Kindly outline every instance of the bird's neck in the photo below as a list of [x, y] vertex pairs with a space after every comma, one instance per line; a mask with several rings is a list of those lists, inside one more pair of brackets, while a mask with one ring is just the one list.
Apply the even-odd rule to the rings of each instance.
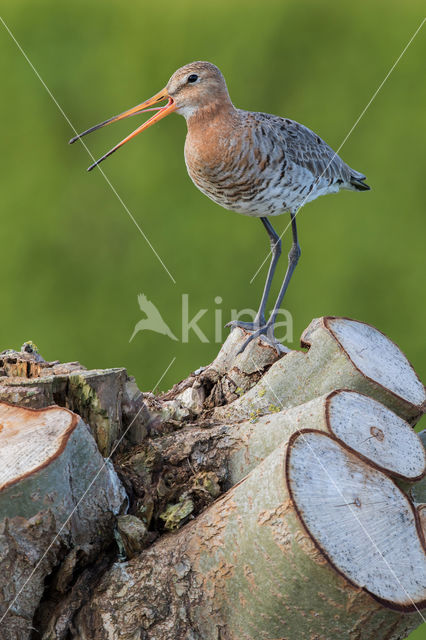
[[210, 101], [204, 105], [200, 105], [197, 109], [190, 113], [186, 118], [188, 130], [189, 132], [211, 125], [217, 126], [218, 122], [222, 122], [224, 124], [233, 120], [237, 111], [229, 98], [226, 100], [222, 99], [214, 101], [215, 102]]
[[235, 137], [235, 132], [239, 130], [239, 121], [238, 110], [230, 103], [212, 103], [200, 108], [193, 115], [186, 119], [188, 131], [185, 143], [185, 158], [190, 175], [197, 184], [197, 177], [201, 174], [209, 174], [211, 168], [215, 170], [223, 161], [229, 150], [230, 141]]

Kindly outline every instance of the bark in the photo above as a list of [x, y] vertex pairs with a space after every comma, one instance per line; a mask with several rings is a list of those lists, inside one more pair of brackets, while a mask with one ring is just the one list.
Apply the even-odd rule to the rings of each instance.
[[20, 406], [39, 408], [55, 405], [65, 407], [79, 414], [89, 426], [103, 456], [109, 455], [114, 444], [132, 419], [133, 424], [127, 435], [128, 439], [139, 441], [145, 437], [148, 416], [144, 409], [135, 417], [142, 405], [142, 394], [137, 388], [134, 378], [128, 377], [125, 368], [98, 370], [88, 370], [78, 362], [74, 362], [61, 364], [57, 361], [47, 362], [31, 349], [25, 343], [20, 352], [8, 350], [0, 354], [0, 399]]
[[413, 500], [415, 504], [420, 505], [426, 503], [426, 481], [424, 477], [421, 482], [415, 484], [411, 489], [411, 495]]
[[230, 334], [215, 359], [209, 366], [200, 368], [186, 379], [178, 383], [168, 392], [159, 397], [160, 404], [153, 404], [151, 408], [154, 414], [160, 413], [163, 420], [183, 420], [196, 418], [201, 415], [208, 414], [215, 408], [229, 403], [237, 399], [255, 385], [274, 362], [278, 360], [282, 354], [277, 354], [276, 350], [262, 340], [252, 341], [242, 353], [238, 354], [247, 337], [247, 333], [240, 329], [235, 329]]
[[423, 532], [424, 537], [426, 538], [426, 504], [418, 504], [417, 509], [418, 515]]
[[[426, 478], [425, 476], [418, 482], [409, 487], [409, 494], [412, 500], [417, 509], [418, 514], [425, 538], [426, 538]], [[426, 430], [423, 430], [419, 435], [425, 449], [426, 451]]]
[[73, 570], [90, 562], [112, 541], [114, 516], [128, 500], [111, 463], [105, 464], [87, 425], [77, 415], [58, 407], [36, 410], [0, 403], [0, 555], [1, 561], [0, 584], [0, 635], [8, 640], [28, 638], [34, 623], [34, 617], [45, 589], [45, 579], [56, 569], [57, 592], [65, 591], [72, 581]]
[[[116, 469], [133, 499], [131, 511], [143, 520], [147, 526], [160, 524], [164, 529], [174, 529], [214, 500], [222, 489], [228, 489], [237, 483], [261, 462], [280, 444], [288, 441], [292, 434], [303, 428], [315, 428], [333, 434], [372, 465], [405, 482], [409, 491], [413, 483], [424, 477], [426, 461], [424, 449], [420, 439], [408, 424], [377, 401], [352, 391], [339, 390], [285, 411], [270, 414], [250, 421], [202, 426], [189, 425], [161, 438], [150, 439], [145, 443], [116, 458]], [[413, 485], [413, 491], [420, 491], [416, 487], [422, 483]]]
[[[85, 640], [91, 638], [154, 639], [233, 639], [318, 638], [322, 640], [337, 638], [401, 638], [420, 623], [418, 614], [409, 615], [387, 610], [382, 604], [403, 610], [423, 605], [426, 565], [423, 543], [419, 535], [413, 509], [407, 498], [389, 478], [344, 449], [336, 440], [321, 432], [303, 431], [277, 449], [243, 481], [177, 534], [165, 537], [141, 556], [125, 564], [116, 563], [100, 582], [89, 604], [77, 616], [75, 636]], [[315, 482], [317, 493], [313, 493], [309, 475], [311, 466], [300, 463], [306, 456], [317, 472], [329, 461], [331, 451], [316, 441], [305, 443], [309, 436], [317, 440], [327, 439], [334, 448], [332, 478], [340, 483], [332, 488], [327, 474]], [[370, 544], [349, 505], [339, 510], [340, 503], [354, 500], [354, 489], [363, 506], [360, 510], [363, 525], [380, 545], [380, 553]], [[394, 572], [410, 590], [408, 599], [405, 589], [398, 585], [394, 591]], [[303, 494], [292, 499], [289, 489], [290, 481], [293, 492], [297, 486]], [[294, 462], [288, 457], [294, 445], [300, 445]], [[299, 513], [303, 507], [308, 528], [303, 525]], [[402, 512], [406, 520], [402, 526], [395, 519]], [[321, 528], [313, 534], [311, 528], [319, 519]], [[391, 568], [386, 565], [381, 554], [393, 560]], [[371, 495], [382, 507], [370, 507]], [[319, 451], [319, 465], [310, 449]], [[318, 537], [326, 548], [320, 553]], [[401, 541], [401, 528], [407, 546]], [[349, 548], [353, 555], [347, 560]], [[352, 477], [359, 476], [355, 485]]]
[[412, 424], [416, 423], [425, 410], [426, 397], [424, 388], [405, 356], [395, 344], [380, 332], [369, 325], [344, 318], [327, 317], [313, 320], [301, 337], [301, 345], [308, 348], [307, 352], [291, 352], [274, 364], [258, 384], [229, 406], [216, 409], [213, 416], [218, 420], [247, 418], [269, 412], [273, 408], [283, 409], [303, 403], [337, 388], [346, 388], [361, 392], [379, 401]]
[[[75, 412], [53, 407], [43, 411], [71, 414], [92, 445], [80, 456], [65, 457], [68, 445], [55, 458], [66, 460], [58, 495], [43, 487], [29, 493], [39, 511], [24, 513], [10, 536], [6, 527], [16, 516], [5, 518], [6, 539], [17, 545], [19, 563], [28, 547], [33, 555], [18, 572], [20, 580], [35, 565], [33, 599], [25, 600], [25, 589], [12, 607], [14, 625], [6, 640], [107, 639], [130, 640], [264, 640], [402, 639], [422, 622], [419, 612], [425, 605], [425, 450], [412, 428], [425, 409], [425, 390], [403, 353], [388, 338], [369, 325], [344, 318], [315, 319], [301, 337], [304, 350], [278, 353], [261, 340], [253, 341], [241, 355], [237, 353], [247, 336], [243, 330], [233, 329], [213, 363], [196, 371], [164, 394], [141, 393], [124, 369], [87, 370], [78, 363], [45, 362], [30, 343], [19, 352], [0, 353], [0, 399], [39, 409], [55, 404]], [[128, 498], [127, 514], [105, 505], [103, 491], [77, 510], [64, 531], [57, 535], [63, 512], [75, 505], [75, 487], [83, 487], [102, 455], [110, 455]], [[35, 430], [34, 456], [22, 456], [26, 465], [56, 449], [64, 426], [58, 418], [45, 433]], [[5, 493], [5, 510], [24, 510], [25, 500]], [[102, 528], [104, 514], [114, 512], [116, 545], [112, 545], [111, 519]], [[19, 419], [17, 433], [25, 439], [25, 420]], [[29, 475], [49, 476], [50, 462], [42, 473], [34, 468]], [[4, 595], [9, 605], [16, 590]], [[21, 487], [23, 477], [10, 486]], [[16, 461], [16, 478], [22, 471]], [[21, 605], [26, 615], [16, 615]]]

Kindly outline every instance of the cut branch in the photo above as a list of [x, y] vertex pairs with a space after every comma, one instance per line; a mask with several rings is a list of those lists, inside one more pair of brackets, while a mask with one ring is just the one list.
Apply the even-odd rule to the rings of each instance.
[[371, 464], [395, 477], [411, 482], [421, 479], [425, 475], [426, 457], [421, 440], [408, 424], [391, 411], [376, 401], [353, 391], [337, 390], [296, 407], [283, 411], [240, 422], [202, 426], [189, 425], [162, 437], [149, 439], [143, 444], [116, 458], [116, 468], [134, 497], [134, 512], [140, 515], [149, 512], [154, 519], [159, 518], [168, 504], [176, 504], [188, 494], [188, 488], [196, 488], [198, 481], [210, 473], [223, 488], [228, 489], [238, 482], [268, 456], [277, 446], [288, 441], [292, 434], [301, 429], [312, 428], [333, 434]]
[[[404, 494], [391, 480], [342, 447], [335, 439], [321, 432], [294, 434], [289, 443], [280, 446], [248, 476], [194, 521], [172, 537], [165, 537], [148, 550], [125, 565], [116, 564], [102, 579], [91, 600], [78, 614], [75, 632], [81, 640], [89, 640], [95, 628], [98, 638], [132, 638], [143, 628], [142, 637], [148, 639], [180, 640], [185, 638], [241, 640], [318, 637], [330, 640], [352, 637], [363, 639], [401, 637], [420, 622], [418, 613], [409, 616], [385, 609], [413, 610], [424, 605], [425, 555], [413, 508]], [[349, 505], [358, 501], [362, 504], [354, 510]], [[306, 527], [302, 524], [298, 513], [303, 512]], [[290, 495], [286, 477], [290, 480], [293, 500]], [[402, 583], [394, 585], [394, 573]], [[364, 527], [375, 544], [365, 537]]]
[[98, 370], [88, 370], [78, 362], [74, 362], [61, 364], [57, 361], [47, 362], [25, 343], [20, 352], [9, 350], [0, 353], [0, 396], [2, 401], [33, 408], [42, 408], [56, 404], [78, 413], [89, 426], [101, 452], [105, 456], [109, 455], [114, 444], [128, 425], [133, 424], [127, 433], [128, 440], [139, 442], [146, 436], [149, 422], [149, 415], [143, 404], [142, 394], [137, 388], [133, 378], [128, 377], [125, 368]]
[[405, 356], [397, 346], [383, 334], [369, 325], [345, 318], [324, 317], [313, 321], [302, 335], [301, 344], [309, 349], [307, 353], [292, 352], [284, 356], [269, 369], [256, 386], [230, 405], [215, 409], [213, 416], [219, 420], [238, 420], [269, 412], [271, 407], [283, 409], [303, 403], [337, 388], [346, 388], [361, 392], [381, 402], [411, 424], [415, 424], [424, 411], [426, 400], [425, 389]]
[[126, 500], [126, 495], [111, 464], [105, 465], [89, 429], [78, 416], [65, 409], [57, 407], [35, 410], [0, 403], [0, 556], [2, 560], [2, 570], [0, 574], [0, 615], [2, 632], [10, 639], [28, 638], [32, 626], [33, 616], [43, 594], [45, 577], [68, 558], [68, 579], [62, 580], [63, 588], [72, 581], [72, 568], [87, 561], [93, 562], [94, 556], [111, 542], [114, 518]]
[[[0, 399], [33, 408], [60, 405], [37, 411], [0, 404], [0, 453], [6, 461], [0, 469], [0, 555], [4, 559], [0, 581], [7, 640], [137, 640], [266, 640], [312, 638], [319, 640], [399, 640], [420, 624], [419, 608], [425, 605], [425, 450], [411, 427], [425, 410], [425, 391], [411, 366], [396, 345], [371, 326], [344, 318], [324, 318], [313, 321], [302, 337], [303, 350], [278, 354], [261, 340], [252, 341], [242, 354], [237, 354], [247, 335], [242, 329], [233, 330], [212, 365], [201, 368], [160, 396], [140, 391], [124, 369], [87, 370], [78, 363], [47, 363], [28, 342], [21, 351], [0, 353]], [[127, 498], [110, 462], [101, 458], [113, 451], [115, 468], [126, 489]], [[124, 500], [129, 513], [119, 513]]]

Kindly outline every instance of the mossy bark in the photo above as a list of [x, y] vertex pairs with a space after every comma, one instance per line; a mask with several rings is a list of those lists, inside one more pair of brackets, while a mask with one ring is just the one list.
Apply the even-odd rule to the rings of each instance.
[[125, 368], [117, 368], [101, 370], [88, 370], [78, 362], [65, 363], [47, 362], [31, 353], [8, 350], [0, 354], [0, 397], [2, 401], [31, 408], [42, 408], [53, 405], [65, 407], [79, 414], [91, 429], [102, 455], [109, 456], [113, 446], [131, 421], [133, 421], [132, 427], [127, 434], [128, 439], [140, 441], [146, 436], [149, 417], [143, 403], [142, 394], [137, 388], [133, 378], [127, 376]]

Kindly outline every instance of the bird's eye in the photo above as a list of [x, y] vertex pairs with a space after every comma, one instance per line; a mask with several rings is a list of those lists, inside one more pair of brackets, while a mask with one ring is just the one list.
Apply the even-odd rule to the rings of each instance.
[[190, 83], [195, 83], [198, 79], [198, 75], [196, 74], [192, 74], [188, 77], [187, 82]]

